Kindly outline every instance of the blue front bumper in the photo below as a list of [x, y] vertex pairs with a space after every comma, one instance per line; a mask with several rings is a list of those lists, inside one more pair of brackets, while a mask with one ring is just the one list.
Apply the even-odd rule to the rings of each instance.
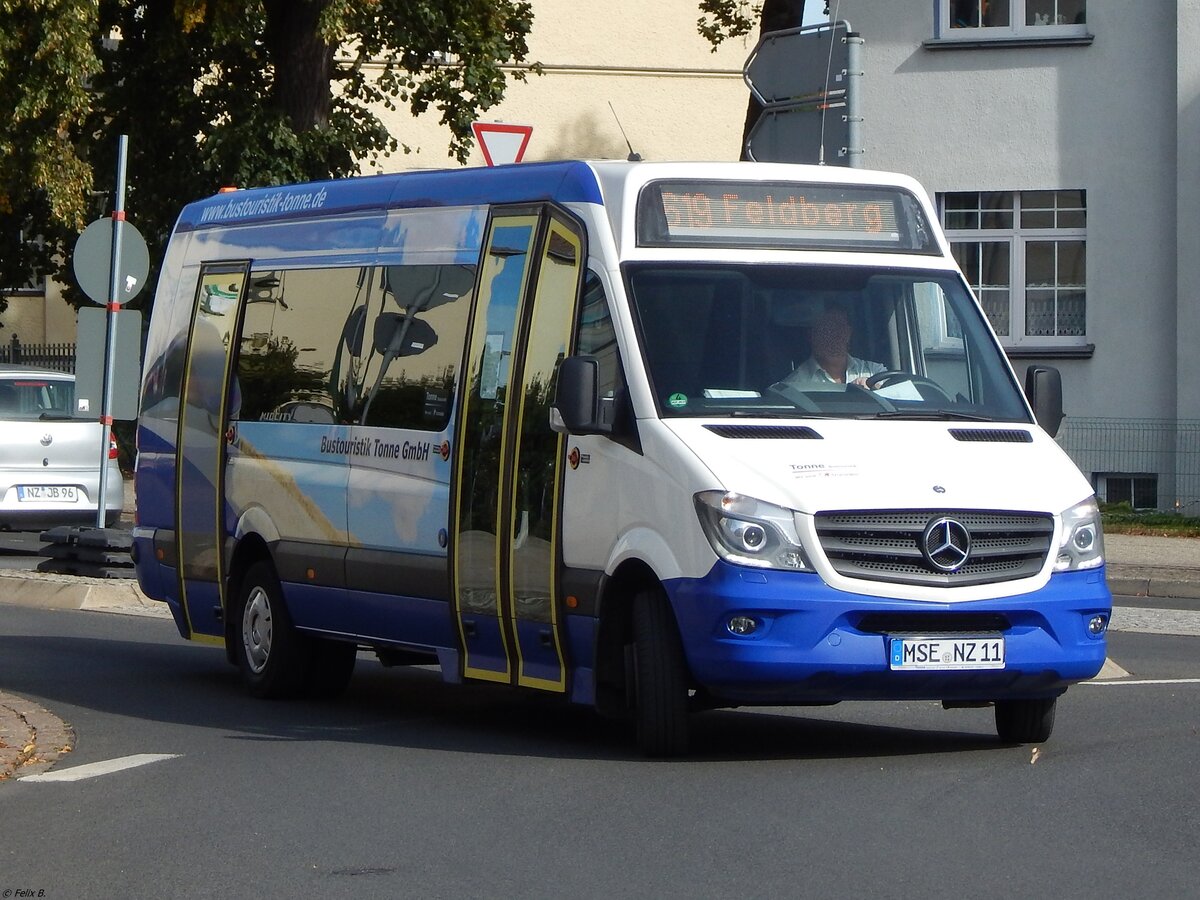
[[[1055, 696], [1072, 684], [1096, 676], [1106, 657], [1106, 635], [1089, 635], [1088, 622], [1094, 615], [1111, 616], [1111, 598], [1102, 569], [1057, 574], [1039, 591], [991, 600], [948, 603], [899, 600], [837, 591], [812, 574], [754, 570], [719, 562], [704, 579], [677, 579], [664, 585], [676, 613], [690, 670], [697, 684], [719, 700], [742, 704], [824, 703], [855, 699], [933, 699], [964, 702]], [[972, 634], [999, 631], [1005, 638], [1005, 668], [955, 671], [893, 671], [889, 665], [889, 634], [946, 634], [955, 631]], [[749, 616], [758, 625], [751, 635], [734, 635], [726, 626], [734, 615]]]

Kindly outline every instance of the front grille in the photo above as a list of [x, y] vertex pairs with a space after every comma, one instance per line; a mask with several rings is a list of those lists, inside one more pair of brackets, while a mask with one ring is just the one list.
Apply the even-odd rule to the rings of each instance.
[[[1053, 533], [1053, 518], [1043, 514], [931, 509], [923, 510], [827, 512], [816, 515], [816, 526], [822, 549], [834, 569], [843, 576], [867, 580], [939, 587], [956, 587], [1030, 577], [1040, 571], [1050, 550]], [[940, 572], [928, 560], [922, 548], [925, 529], [932, 522], [945, 516], [962, 524], [971, 536], [970, 552], [964, 564], [953, 572]]]

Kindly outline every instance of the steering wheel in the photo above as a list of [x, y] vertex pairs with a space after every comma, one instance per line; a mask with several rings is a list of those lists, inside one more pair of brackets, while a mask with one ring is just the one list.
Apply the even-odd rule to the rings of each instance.
[[919, 388], [924, 387], [930, 389], [947, 402], [953, 402], [944, 389], [935, 381], [929, 378], [900, 370], [885, 370], [870, 376], [866, 379], [866, 386], [872, 390], [876, 390], [905, 382], [911, 383]]

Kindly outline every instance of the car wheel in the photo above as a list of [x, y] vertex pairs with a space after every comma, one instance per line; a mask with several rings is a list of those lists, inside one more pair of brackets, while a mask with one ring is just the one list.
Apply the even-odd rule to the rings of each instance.
[[280, 698], [296, 696], [305, 687], [307, 675], [312, 667], [313, 644], [292, 625], [274, 569], [269, 562], [260, 561], [250, 565], [241, 581], [235, 613], [237, 626], [233, 636], [236, 642], [235, 655], [244, 681], [253, 695], [266, 698]]
[[686, 753], [688, 745], [688, 683], [686, 663], [679, 634], [667, 598], [658, 590], [645, 590], [635, 597], [633, 615], [633, 694], [638, 747], [648, 756], [674, 756]]
[[1040, 699], [995, 701], [995, 720], [998, 736], [1004, 743], [1039, 743], [1048, 740], [1053, 730], [1057, 698], [1044, 698]]

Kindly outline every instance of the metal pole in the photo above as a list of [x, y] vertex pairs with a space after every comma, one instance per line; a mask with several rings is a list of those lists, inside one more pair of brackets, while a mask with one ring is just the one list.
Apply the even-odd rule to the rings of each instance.
[[124, 208], [128, 139], [128, 135], [120, 135], [119, 140], [115, 199], [113, 213], [112, 244], [106, 326], [106, 346], [104, 370], [104, 389], [101, 419], [102, 429], [99, 487], [96, 528], [105, 528], [108, 479], [108, 455], [113, 421], [111, 413], [113, 401], [113, 366], [115, 353], [117, 329], [116, 316], [120, 309], [121, 250], [125, 212]]
[[848, 46], [847, 69], [847, 101], [848, 145], [847, 150], [849, 167], [862, 167], [862, 157], [865, 152], [862, 139], [862, 119], [860, 111], [860, 95], [864, 73], [863, 61], [865, 40], [859, 34], [848, 32], [846, 38]]

